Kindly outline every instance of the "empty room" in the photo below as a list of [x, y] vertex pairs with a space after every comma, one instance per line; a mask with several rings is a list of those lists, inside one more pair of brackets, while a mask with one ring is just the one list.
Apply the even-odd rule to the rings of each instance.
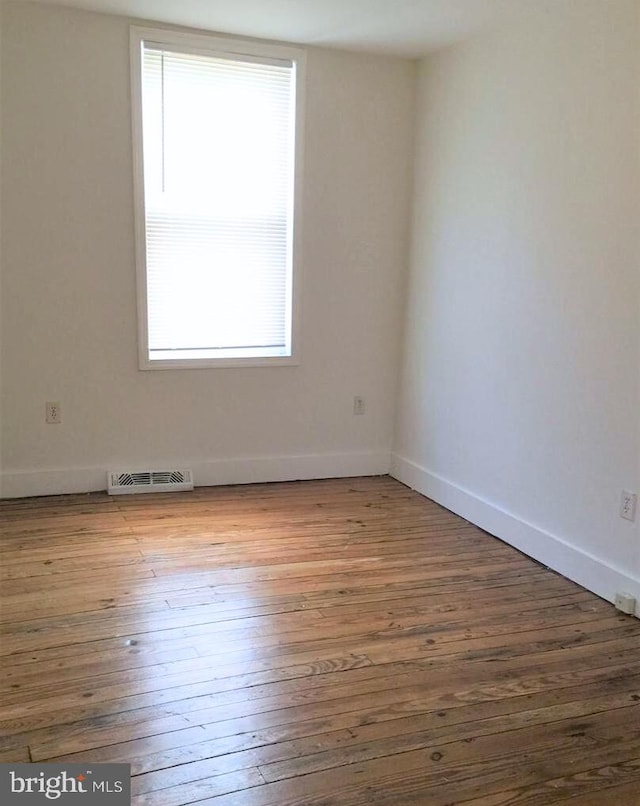
[[640, 538], [636, 508], [640, 480], [640, 0], [0, 0], [0, 802], [93, 802], [140, 806], [516, 806], [640, 806]]

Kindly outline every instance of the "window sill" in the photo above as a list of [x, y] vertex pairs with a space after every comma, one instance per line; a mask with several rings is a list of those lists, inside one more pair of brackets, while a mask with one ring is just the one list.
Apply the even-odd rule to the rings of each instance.
[[262, 367], [297, 366], [301, 363], [295, 355], [285, 357], [241, 358], [195, 359], [161, 359], [155, 360], [141, 359], [139, 369], [144, 371], [151, 370], [167, 370], [241, 368]]

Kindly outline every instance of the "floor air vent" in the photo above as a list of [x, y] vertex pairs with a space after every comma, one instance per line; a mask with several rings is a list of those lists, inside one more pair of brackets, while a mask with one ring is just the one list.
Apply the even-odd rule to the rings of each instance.
[[132, 494], [192, 490], [194, 486], [191, 470], [179, 469], [170, 470], [142, 471], [135, 472], [127, 471], [108, 471], [108, 491], [109, 495], [124, 494]]

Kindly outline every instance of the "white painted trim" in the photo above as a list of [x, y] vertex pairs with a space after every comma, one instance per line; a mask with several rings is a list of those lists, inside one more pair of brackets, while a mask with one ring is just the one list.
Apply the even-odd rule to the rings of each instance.
[[[390, 474], [398, 480], [550, 568], [608, 601], [613, 602], [616, 591], [628, 592], [640, 602], [640, 580], [603, 560], [528, 522], [417, 464], [396, 454], [392, 454]], [[636, 604], [636, 615], [640, 618], [640, 608]]]
[[[134, 221], [138, 326], [138, 365], [140, 370], [182, 370], [199, 369], [298, 366], [301, 361], [302, 323], [301, 318], [302, 296], [303, 254], [302, 222], [303, 218], [306, 79], [306, 49], [263, 41], [205, 34], [196, 34], [164, 28], [152, 28], [133, 25], [129, 29], [130, 59], [130, 81], [133, 160]], [[217, 55], [249, 56], [286, 62], [295, 67], [295, 136], [293, 162], [293, 182], [292, 247], [289, 290], [290, 300], [289, 356], [267, 356], [153, 360], [149, 358], [146, 233], [144, 179], [142, 107], [142, 47], [145, 42], [195, 53]]]
[[[188, 467], [193, 470], [195, 486], [211, 486], [344, 477], [385, 475], [389, 469], [389, 456], [388, 452], [371, 452], [332, 454], [314, 454], [295, 456], [273, 456], [202, 461], [181, 458], [159, 462], [155, 459], [135, 462], [136, 467]], [[2, 497], [11, 498], [91, 492], [107, 489], [107, 467], [96, 467], [6, 471], [2, 475]], [[110, 462], [108, 466], [130, 467], [135, 463], [119, 460]]]
[[135, 247], [137, 309], [138, 317], [137, 325], [138, 333], [138, 353], [139, 367], [143, 368], [148, 359], [148, 341], [147, 324], [148, 318], [146, 268], [146, 226], [144, 200], [144, 168], [142, 148], [142, 78], [141, 71], [142, 59], [141, 52], [143, 41], [136, 28], [130, 27], [130, 76], [132, 143]]
[[246, 56], [271, 59], [286, 62], [292, 62], [305, 57], [306, 50], [300, 46], [230, 35], [220, 35], [177, 30], [169, 27], [131, 25], [131, 39], [136, 38], [139, 42], [144, 41], [160, 46], [169, 46], [189, 52], [209, 53], [215, 55], [226, 53], [239, 57]]

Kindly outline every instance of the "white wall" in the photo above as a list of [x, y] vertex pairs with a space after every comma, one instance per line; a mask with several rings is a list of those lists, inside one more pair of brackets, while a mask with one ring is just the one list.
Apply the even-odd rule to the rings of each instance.
[[[4, 141], [2, 203], [4, 207], [3, 417], [4, 495], [23, 495], [104, 488], [106, 468], [155, 466], [164, 462], [194, 466], [198, 483], [210, 483], [386, 472], [391, 449], [404, 269], [407, 257], [415, 64], [404, 60], [309, 49], [306, 134], [302, 364], [298, 367], [140, 372], [137, 367], [128, 54], [128, 24], [126, 19], [57, 8], [6, 2], [2, 48]], [[61, 401], [62, 425], [44, 423], [45, 400]], [[352, 416], [353, 395], [366, 396], [366, 416]]]
[[618, 516], [620, 489], [639, 490], [639, 279], [638, 60], [638, 4], [632, 0], [559, 0], [532, 4], [532, 10], [464, 44], [430, 57], [422, 64], [419, 88], [414, 228], [404, 368], [393, 473], [410, 484], [605, 597], [624, 587], [640, 597], [640, 566], [638, 530]]
[[[2, 55], [2, 28], [4, 0], [0, 0], [0, 189], [2, 182], [2, 164], [1, 147], [3, 126], [1, 96], [2, 77], [1, 73]], [[0, 358], [2, 354], [2, 254], [2, 228], [1, 205], [1, 190], [0, 193]], [[1, 357], [0, 359], [0, 427], [3, 421], [3, 381], [1, 367]], [[2, 471], [3, 463], [2, 448], [1, 427], [0, 430], [0, 497], [2, 497]]]

